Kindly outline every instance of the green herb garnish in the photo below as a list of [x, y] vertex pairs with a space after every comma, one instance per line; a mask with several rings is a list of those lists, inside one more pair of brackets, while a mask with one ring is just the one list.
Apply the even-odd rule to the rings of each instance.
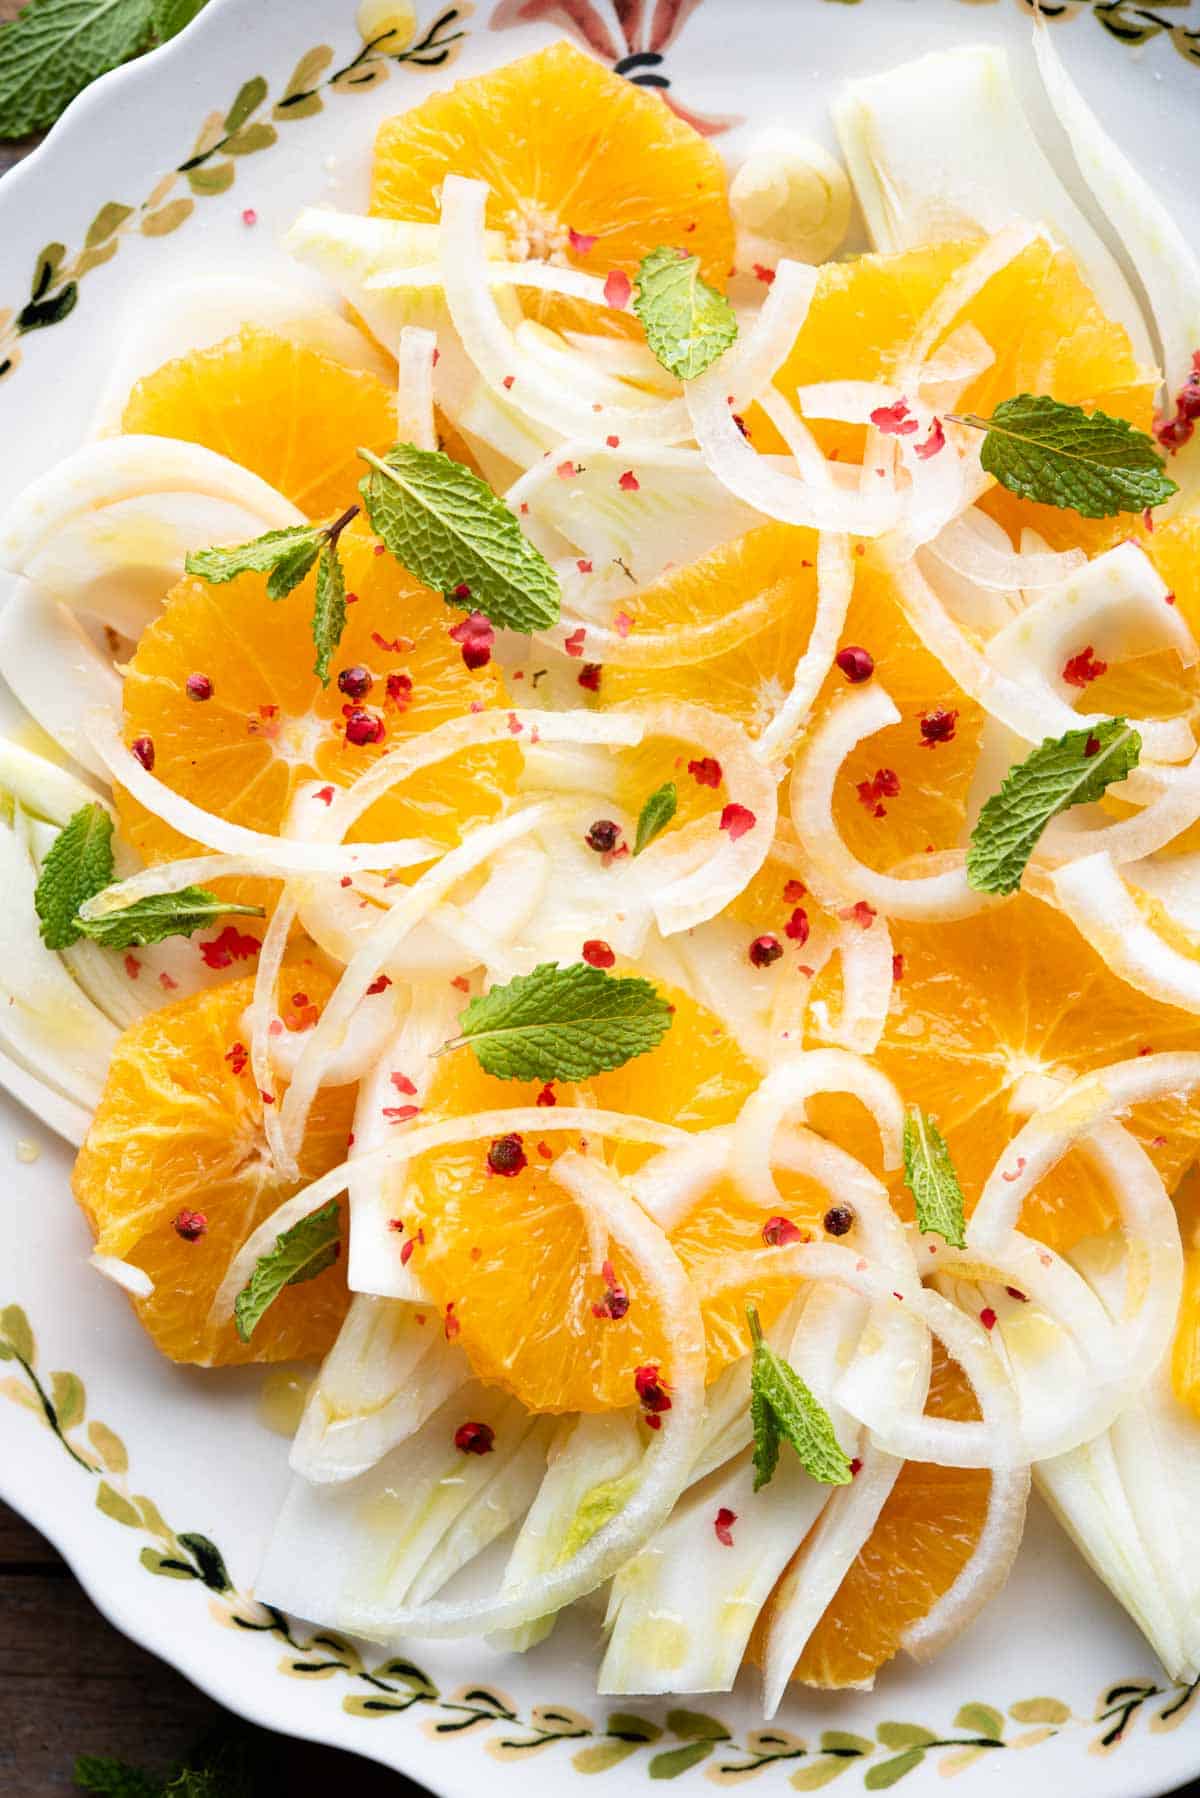
[[78, 809], [57, 835], [44, 860], [33, 898], [42, 938], [48, 948], [59, 951], [78, 941], [83, 932], [77, 917], [80, 906], [111, 883], [113, 877], [112, 818], [104, 806], [95, 802]]
[[918, 1228], [924, 1233], [937, 1233], [951, 1247], [966, 1248], [964, 1199], [948, 1146], [935, 1121], [913, 1105], [906, 1118], [903, 1133], [904, 1180], [914, 1197]]
[[650, 795], [644, 804], [638, 818], [633, 855], [639, 855], [673, 819], [676, 813], [678, 800], [677, 788], [675, 782], [667, 782]]
[[701, 279], [699, 257], [662, 245], [643, 258], [637, 272], [633, 309], [645, 328], [647, 344], [661, 365], [681, 380], [691, 380], [706, 370], [737, 337], [737, 321], [727, 298]]
[[92, 917], [76, 916], [72, 921], [77, 933], [106, 948], [120, 951], [157, 944], [173, 936], [189, 936], [220, 918], [235, 915], [264, 917], [263, 907], [234, 904], [201, 887], [190, 886], [173, 892], [149, 896], [124, 907]]
[[755, 1306], [746, 1306], [753, 1344], [750, 1408], [754, 1437], [755, 1492], [768, 1483], [776, 1471], [782, 1438], [789, 1441], [809, 1476], [823, 1485], [848, 1485], [853, 1477], [851, 1463], [838, 1442], [828, 1414], [789, 1363], [775, 1353], [765, 1341]]
[[280, 1234], [273, 1249], [259, 1258], [250, 1279], [236, 1298], [234, 1317], [238, 1337], [248, 1343], [258, 1322], [286, 1286], [305, 1282], [315, 1278], [331, 1266], [338, 1257], [340, 1237], [340, 1206], [335, 1198]]
[[1099, 800], [1110, 784], [1124, 780], [1138, 764], [1142, 738], [1123, 718], [1113, 718], [1044, 742], [1022, 762], [1010, 768], [998, 792], [985, 801], [971, 836], [966, 862], [967, 883], [977, 891], [1007, 895], [1017, 890], [1041, 832], [1054, 816], [1073, 806]]
[[1165, 464], [1151, 437], [1133, 428], [1127, 421], [1041, 396], [1025, 394], [1000, 403], [988, 420], [972, 414], [947, 416], [987, 433], [981, 452], [981, 467], [1011, 491], [1029, 500], [1075, 511], [1084, 517], [1099, 518], [1160, 506], [1179, 489], [1164, 472]]
[[576, 1081], [616, 1068], [657, 1046], [670, 1026], [673, 1009], [650, 982], [635, 976], [613, 976], [584, 962], [564, 968], [548, 962], [471, 1001], [460, 1017], [461, 1035], [444, 1045], [438, 1054], [470, 1044], [484, 1072], [503, 1079]]

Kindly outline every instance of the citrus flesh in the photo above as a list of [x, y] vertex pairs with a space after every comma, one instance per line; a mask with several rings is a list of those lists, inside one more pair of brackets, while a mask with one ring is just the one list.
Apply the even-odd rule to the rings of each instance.
[[[632, 279], [642, 258], [662, 244], [682, 247], [699, 257], [704, 278], [723, 288], [732, 262], [733, 234], [727, 203], [725, 169], [719, 154], [666, 106], [660, 97], [621, 78], [564, 40], [482, 76], [465, 80], [382, 124], [376, 139], [371, 202], [373, 214], [414, 221], [438, 221], [442, 181], [448, 173], [484, 180], [490, 188], [486, 223], [505, 234], [513, 257], [543, 259], [605, 277], [615, 269]], [[630, 329], [627, 313], [557, 296], [525, 292], [527, 313], [550, 325], [613, 334]]]
[[[117, 1042], [100, 1103], [72, 1173], [74, 1194], [95, 1234], [97, 1253], [125, 1260], [155, 1282], [151, 1296], [133, 1301], [140, 1321], [162, 1352], [173, 1360], [211, 1365], [317, 1357], [331, 1347], [349, 1302], [341, 1262], [310, 1282], [285, 1288], [244, 1344], [230, 1321], [210, 1328], [208, 1312], [231, 1259], [258, 1225], [295, 1192], [345, 1159], [355, 1103], [354, 1087], [324, 1087], [315, 1100], [300, 1156], [301, 1179], [281, 1182], [271, 1166], [263, 1126], [264, 1101], [251, 1076], [243, 1016], [254, 991], [250, 975], [187, 997], [139, 1019]], [[289, 1015], [309, 1021], [331, 990], [331, 977], [313, 956], [290, 956], [281, 980]], [[296, 993], [306, 1001], [299, 1010], [290, 1002]]]
[[169, 362], [137, 383], [126, 404], [122, 430], [190, 441], [226, 456], [266, 480], [311, 519], [332, 518], [357, 500], [357, 483], [365, 469], [356, 452], [363, 446], [381, 455], [394, 445], [396, 426], [394, 395], [373, 374], [348, 368], [313, 349], [263, 329], [246, 326], [237, 336]]

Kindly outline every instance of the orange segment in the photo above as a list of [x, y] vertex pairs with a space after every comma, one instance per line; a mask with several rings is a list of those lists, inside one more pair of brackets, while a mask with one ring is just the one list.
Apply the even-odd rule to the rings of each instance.
[[[412, 1264], [441, 1307], [449, 1305], [477, 1375], [505, 1386], [537, 1411], [618, 1409], [634, 1401], [634, 1370], [647, 1362], [670, 1366], [662, 1317], [633, 1264], [614, 1246], [611, 1258], [619, 1283], [629, 1295], [629, 1312], [619, 1320], [594, 1316], [606, 1285], [594, 1272], [583, 1212], [563, 1189], [546, 1179], [546, 1169], [560, 1151], [580, 1147], [579, 1138], [554, 1128], [555, 1109], [544, 1109], [545, 1128], [523, 1137], [528, 1166], [512, 1176], [490, 1172], [486, 1139], [427, 1155], [415, 1164], [402, 1210], [406, 1233], [425, 1232]], [[581, 1103], [638, 1114], [694, 1131], [731, 1122], [759, 1076], [712, 1014], [680, 993], [670, 993], [676, 1015], [661, 1047], [577, 1087], [555, 1088], [558, 1105]], [[673, 1239], [686, 1266], [761, 1244], [764, 1217], [723, 1181], [708, 1194]], [[486, 1108], [535, 1104], [540, 1088], [533, 1084], [497, 1080], [483, 1073], [469, 1050], [439, 1062], [425, 1116], [466, 1116]], [[709, 1377], [745, 1348], [744, 1300], [712, 1308]], [[596, 1140], [612, 1167], [630, 1172], [650, 1151]], [[819, 1222], [818, 1199], [797, 1192], [791, 1214], [798, 1224]], [[772, 1294], [766, 1314], [773, 1317], [788, 1295]]]
[[[494, 663], [470, 673], [448, 633], [458, 615], [375, 548], [373, 536], [357, 522], [340, 539], [348, 594], [356, 594], [326, 688], [312, 672], [313, 574], [280, 603], [267, 598], [265, 577], [250, 574], [218, 587], [190, 577], [173, 590], [159, 618], [143, 633], [124, 686], [125, 741], [148, 737], [154, 746], [154, 774], [173, 790], [225, 819], [261, 831], [278, 833], [297, 785], [314, 780], [346, 786], [383, 753], [478, 705], [494, 706], [504, 695]], [[464, 830], [495, 815], [516, 778], [520, 752], [506, 744], [460, 755], [408, 780], [371, 808], [352, 834], [363, 841], [423, 835], [450, 846]], [[117, 795], [124, 831], [149, 863], [190, 852], [187, 840], [122, 792]], [[346, 695], [338, 688], [338, 672], [349, 667], [366, 668], [373, 684], [358, 704], [384, 727], [379, 743], [347, 742]], [[213, 697], [200, 704], [186, 696], [186, 678], [197, 671], [210, 676]]]
[[[232, 1257], [256, 1226], [288, 1197], [344, 1159], [355, 1101], [355, 1088], [322, 1088], [313, 1109], [300, 1161], [303, 1177], [294, 1183], [280, 1182], [271, 1169], [262, 1125], [263, 1105], [248, 1064], [230, 1050], [244, 1039], [242, 1016], [252, 997], [253, 978], [243, 978], [194, 995], [146, 1016], [125, 1032], [115, 1050], [100, 1104], [74, 1168], [74, 1193], [95, 1234], [98, 1252], [127, 1260], [154, 1280], [154, 1294], [134, 1303], [140, 1320], [159, 1349], [173, 1360], [211, 1365], [317, 1357], [330, 1348], [349, 1300], [340, 1268], [283, 1291], [246, 1344], [239, 1342], [231, 1322], [212, 1332], [206, 1324], [208, 1310]], [[331, 980], [317, 961], [297, 956], [284, 975], [318, 1006], [328, 996]], [[202, 1213], [204, 1228], [195, 1241], [180, 1235], [173, 1223], [184, 1211]]]
[[[865, 1684], [897, 1653], [905, 1631], [927, 1614], [953, 1583], [974, 1550], [985, 1519], [991, 1475], [985, 1470], [964, 1470], [906, 1461], [874, 1528], [805, 1647], [793, 1677], [810, 1685], [832, 1689]], [[958, 1365], [950, 1361], [935, 1341], [933, 1370], [927, 1412], [966, 1421], [980, 1416], [973, 1395]]]
[[[873, 1060], [893, 1079], [905, 1101], [919, 1104], [937, 1118], [951, 1149], [970, 1210], [994, 1162], [1025, 1118], [1008, 1108], [1024, 1075], [1050, 1074], [1064, 1080], [1145, 1050], [1200, 1049], [1200, 1019], [1137, 994], [1116, 977], [1059, 914], [1029, 896], [1017, 895], [994, 909], [957, 923], [892, 924], [893, 943], [903, 962], [884, 1033]], [[1106, 1190], [1073, 1153], [1042, 1185], [1023, 1210], [1022, 1224], [1060, 1250], [1111, 1226], [1115, 1215]], [[1200, 1099], [1139, 1105], [1126, 1120], [1171, 1188], [1194, 1157]], [[814, 1102], [811, 1115], [836, 1128], [848, 1147], [849, 1114], [841, 1101]], [[909, 1195], [896, 1187], [896, 1203], [911, 1215]]]
[[1172, 1364], [1172, 1383], [1177, 1397], [1200, 1417], [1200, 1169], [1192, 1167], [1175, 1193], [1175, 1203], [1184, 1249], [1185, 1263], [1183, 1289], [1177, 1321]]
[[332, 516], [357, 500], [357, 483], [365, 468], [355, 453], [361, 445], [382, 454], [395, 442], [395, 404], [390, 390], [370, 373], [349, 369], [312, 349], [262, 329], [246, 326], [238, 336], [168, 363], [136, 383], [121, 420], [124, 432], [159, 435], [195, 442], [224, 455], [263, 478], [311, 518]]
[[[450, 173], [481, 179], [489, 184], [488, 225], [505, 233], [515, 257], [546, 259], [602, 275], [619, 268], [632, 278], [642, 257], [661, 244], [678, 244], [699, 256], [705, 277], [723, 288], [734, 256], [724, 166], [718, 153], [652, 93], [628, 82], [564, 40], [482, 76], [463, 81], [384, 123], [377, 136], [371, 208], [374, 214], [410, 220], [437, 221], [442, 180]], [[629, 329], [629, 314], [527, 292], [528, 311], [545, 322], [612, 334]]]

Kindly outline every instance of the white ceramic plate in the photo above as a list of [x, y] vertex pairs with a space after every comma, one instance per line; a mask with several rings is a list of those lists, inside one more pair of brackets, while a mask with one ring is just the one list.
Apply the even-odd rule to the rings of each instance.
[[[1012, 1584], [950, 1654], [930, 1668], [888, 1667], [873, 1695], [793, 1695], [775, 1727], [763, 1729], [750, 1679], [735, 1692], [688, 1705], [596, 1700], [593, 1628], [579, 1621], [526, 1658], [501, 1657], [476, 1644], [414, 1644], [409, 1664], [260, 1609], [250, 1595], [260, 1554], [286, 1481], [286, 1443], [263, 1423], [262, 1373], [179, 1370], [156, 1356], [118, 1293], [87, 1268], [88, 1233], [68, 1194], [69, 1153], [13, 1101], [0, 1101], [0, 1491], [53, 1540], [113, 1622], [227, 1705], [271, 1727], [351, 1748], [411, 1774], [447, 1798], [479, 1791], [557, 1794], [591, 1782], [623, 1791], [648, 1779], [757, 1781], [759, 1791], [879, 1790], [902, 1781], [913, 1798], [960, 1772], [971, 1794], [1088, 1792], [1092, 1798], [1161, 1794], [1200, 1770], [1192, 1691], [1171, 1687], [1146, 1646], [1044, 1513], [1035, 1510]], [[1030, 12], [1023, 0], [517, 0], [471, 7], [417, 0], [415, 37], [401, 56], [362, 63], [353, 0], [213, 0], [195, 26], [168, 48], [100, 82], [77, 102], [40, 151], [0, 184], [0, 461], [8, 494], [78, 443], [93, 413], [122, 332], [145, 325], [161, 282], [215, 269], [295, 277], [276, 240], [303, 202], [362, 206], [375, 124], [452, 80], [536, 48], [565, 31], [635, 78], [649, 78], [735, 154], [743, 124], [796, 123], [827, 136], [826, 100], [833, 83], [951, 43], [1004, 38], [1028, 81]], [[1200, 230], [1193, 158], [1200, 112], [1200, 22], [1189, 0], [1046, 6], [1062, 49], [1108, 126], [1160, 183], [1186, 228]]]

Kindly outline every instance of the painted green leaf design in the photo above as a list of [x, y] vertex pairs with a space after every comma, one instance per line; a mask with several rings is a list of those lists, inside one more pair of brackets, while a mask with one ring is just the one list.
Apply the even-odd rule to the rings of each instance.
[[922, 1726], [898, 1722], [883, 1722], [876, 1727], [876, 1735], [879, 1743], [888, 1748], [899, 1749], [918, 1746], [925, 1747], [935, 1743], [938, 1739], [936, 1733]]
[[923, 1762], [925, 1755], [924, 1749], [915, 1747], [893, 1758], [870, 1768], [864, 1776], [864, 1789], [871, 1791], [886, 1789], [894, 1785]]
[[377, 1720], [382, 1717], [407, 1711], [415, 1701], [410, 1697], [389, 1699], [385, 1694], [368, 1695], [352, 1694], [343, 1697], [342, 1708], [347, 1714], [366, 1720]]
[[137, 1509], [144, 1528], [167, 1542], [174, 1543], [174, 1534], [166, 1523], [156, 1504], [145, 1495], [134, 1494], [132, 1500]]
[[60, 1429], [67, 1432], [81, 1422], [85, 1414], [86, 1404], [85, 1390], [82, 1380], [72, 1372], [55, 1371], [50, 1376], [52, 1402], [57, 1416]]
[[158, 209], [143, 216], [140, 222], [140, 230], [143, 235], [152, 238], [168, 235], [184, 223], [194, 210], [194, 201], [185, 197], [181, 197]]
[[19, 1305], [6, 1306], [0, 1313], [0, 1330], [16, 1356], [31, 1365], [35, 1362], [35, 1343], [33, 1333], [25, 1312]]
[[272, 114], [273, 118], [282, 122], [304, 119], [320, 113], [324, 108], [324, 100], [319, 93], [312, 92], [286, 98], [274, 106]]
[[572, 1759], [572, 1766], [581, 1774], [596, 1774], [601, 1773], [622, 1762], [636, 1751], [637, 1743], [619, 1740], [609, 1740], [592, 1744], [576, 1753]]
[[97, 1490], [95, 1503], [97, 1509], [113, 1520], [128, 1527], [139, 1528], [141, 1523], [138, 1512], [132, 1503], [120, 1494], [106, 1481], [101, 1480]]
[[874, 1754], [876, 1744], [868, 1738], [847, 1732], [832, 1730], [823, 1732], [820, 1738], [820, 1747], [823, 1752], [845, 1757], [857, 1757]]
[[99, 1456], [106, 1470], [117, 1475], [127, 1473], [129, 1464], [128, 1454], [122, 1439], [108, 1426], [101, 1422], [95, 1421], [88, 1425], [88, 1439]]
[[225, 141], [224, 148], [229, 155], [242, 156], [256, 153], [272, 147], [278, 140], [278, 134], [272, 126], [264, 122], [253, 122]]
[[846, 1760], [823, 1758], [811, 1762], [795, 1771], [790, 1777], [789, 1782], [793, 1789], [803, 1792], [809, 1792], [821, 1789], [845, 1772], [849, 1764]]
[[1016, 1721], [1025, 1724], [1040, 1724], [1061, 1725], [1070, 1721], [1072, 1714], [1070, 1707], [1061, 1701], [1046, 1697], [1036, 1697], [1015, 1703], [1009, 1707], [1009, 1716]]
[[198, 1577], [194, 1568], [174, 1557], [169, 1556], [156, 1549], [147, 1546], [140, 1551], [139, 1560], [142, 1566], [149, 1572], [158, 1576], [172, 1578], [178, 1580], [194, 1580]]
[[328, 45], [318, 45], [306, 52], [298, 61], [287, 83], [284, 96], [284, 102], [297, 96], [309, 94], [325, 73], [333, 59], [333, 51]]
[[731, 1740], [731, 1733], [725, 1724], [710, 1715], [685, 1709], [672, 1709], [667, 1714], [666, 1725], [669, 1732], [683, 1740], [705, 1740], [713, 1742]]
[[636, 1743], [652, 1743], [660, 1739], [663, 1733], [662, 1728], [651, 1720], [633, 1713], [614, 1712], [609, 1714], [606, 1723], [606, 1734], [611, 1737]]
[[233, 184], [235, 177], [235, 167], [232, 160], [220, 163], [191, 169], [186, 172], [186, 177], [193, 192], [206, 197], [212, 197], [227, 191]]
[[256, 76], [243, 83], [224, 120], [224, 134], [229, 135], [238, 131], [267, 97], [268, 85], [264, 77]]
[[436, 1698], [439, 1694], [438, 1688], [425, 1671], [416, 1664], [401, 1658], [392, 1658], [372, 1670], [374, 1677], [397, 1681], [431, 1699]]
[[232, 1586], [222, 1555], [210, 1539], [200, 1533], [188, 1532], [179, 1534], [178, 1541], [193, 1557], [204, 1584], [211, 1590], [221, 1592], [230, 1590]]
[[111, 201], [104, 204], [96, 215], [88, 229], [84, 240], [86, 248], [92, 248], [110, 239], [133, 214], [134, 207]]
[[674, 1779], [704, 1760], [712, 1753], [716, 1745], [714, 1740], [702, 1740], [691, 1742], [677, 1749], [666, 1751], [653, 1756], [648, 1765], [648, 1776], [654, 1780]]
[[954, 1727], [994, 1740], [1001, 1740], [1004, 1734], [1005, 1722], [1002, 1713], [990, 1706], [979, 1703], [967, 1703], [960, 1708], [954, 1719]]

